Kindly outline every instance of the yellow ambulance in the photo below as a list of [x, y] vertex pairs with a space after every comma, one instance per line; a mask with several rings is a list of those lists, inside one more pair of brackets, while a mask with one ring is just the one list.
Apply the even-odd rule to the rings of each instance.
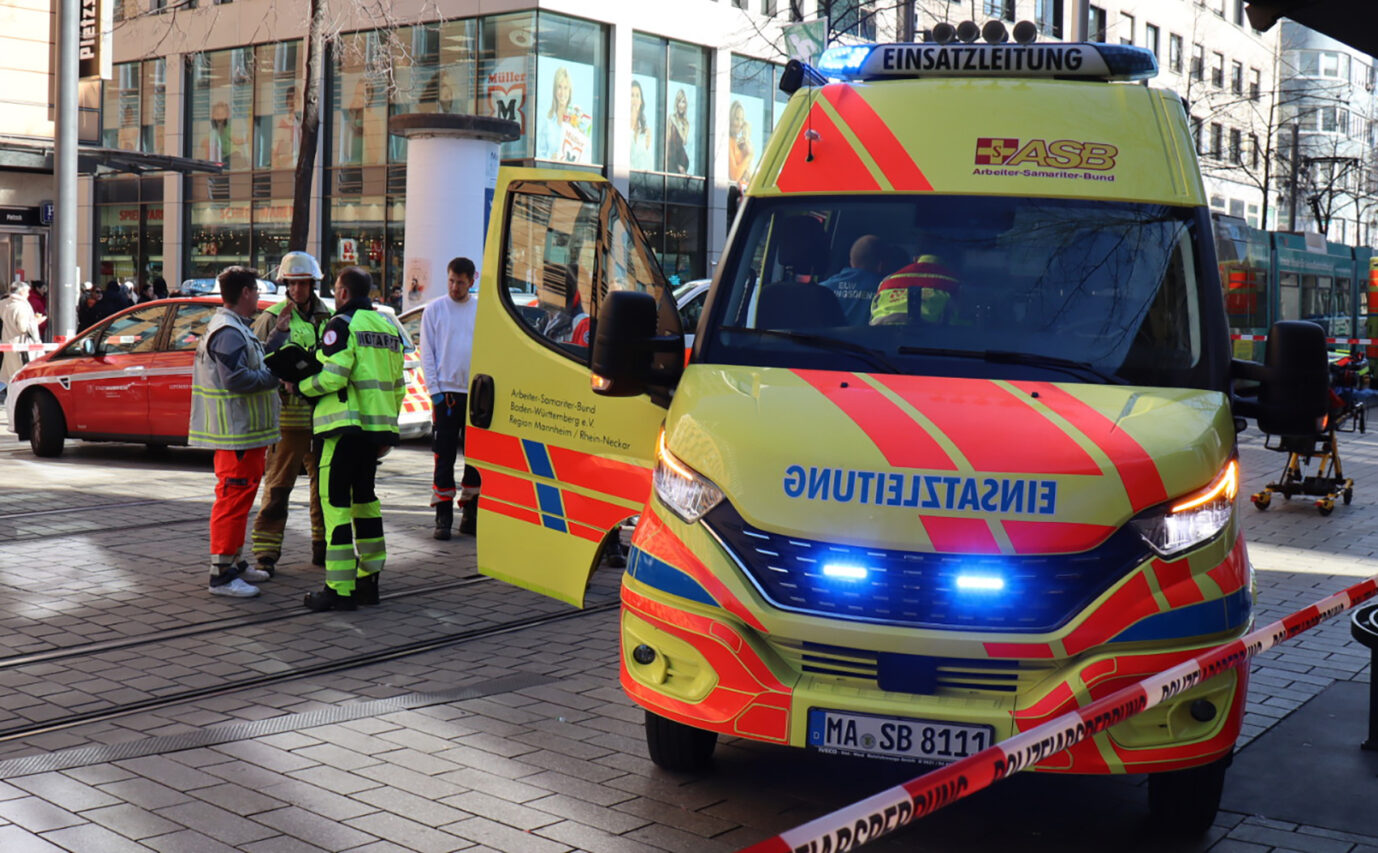
[[[1252, 574], [1236, 512], [1240, 404], [1229, 393], [1239, 375], [1263, 381], [1255, 408], [1281, 431], [1322, 411], [1282, 356], [1325, 349], [1302, 323], [1274, 330], [1269, 367], [1233, 365], [1208, 210], [1184, 108], [1177, 95], [1145, 85], [1157, 63], [1145, 49], [1100, 44], [875, 44], [830, 50], [815, 69], [792, 62], [781, 83], [792, 95], [748, 188], [696, 331], [681, 329], [671, 292], [625, 200], [599, 175], [510, 168], [501, 172], [486, 251], [472, 365], [467, 457], [483, 471], [477, 562], [482, 572], [581, 606], [593, 572], [634, 522], [621, 583], [621, 686], [644, 710], [648, 753], [659, 766], [683, 770], [704, 767], [719, 735], [922, 764], [954, 761], [1244, 633], [1252, 618]], [[1150, 809], [1163, 820], [1200, 829], [1214, 816], [1245, 703], [1246, 667], [1207, 680], [1036, 766], [1041, 772], [1150, 773]], [[683, 332], [698, 332], [686, 357]]]

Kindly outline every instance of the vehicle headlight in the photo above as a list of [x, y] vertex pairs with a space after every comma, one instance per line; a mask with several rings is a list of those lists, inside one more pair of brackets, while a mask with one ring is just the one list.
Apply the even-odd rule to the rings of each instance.
[[660, 499], [677, 517], [690, 524], [696, 523], [701, 517], [723, 500], [723, 494], [717, 486], [691, 469], [673, 455], [666, 446], [665, 434], [662, 428], [657, 444], [657, 463], [653, 477], [655, 492]]
[[1214, 537], [1227, 525], [1233, 513], [1238, 487], [1238, 458], [1231, 458], [1211, 482], [1205, 487], [1180, 498], [1147, 510], [1135, 517], [1131, 522], [1149, 546], [1162, 557], [1171, 558]]

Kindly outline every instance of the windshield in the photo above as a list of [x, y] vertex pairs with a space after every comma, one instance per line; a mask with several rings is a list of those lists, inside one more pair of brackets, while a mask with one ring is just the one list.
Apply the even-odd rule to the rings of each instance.
[[1201, 360], [1203, 331], [1199, 238], [1204, 232], [1196, 209], [1088, 200], [920, 195], [891, 195], [844, 199], [835, 197], [756, 200], [745, 210], [697, 360], [720, 363], [920, 374], [1181, 385]]

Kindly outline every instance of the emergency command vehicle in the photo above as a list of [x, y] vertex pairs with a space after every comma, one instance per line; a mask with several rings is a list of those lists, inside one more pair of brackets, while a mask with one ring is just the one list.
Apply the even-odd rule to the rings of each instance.
[[[486, 573], [580, 606], [592, 573], [625, 521], [636, 519], [621, 589], [621, 685], [644, 710], [649, 755], [664, 768], [694, 769], [708, 762], [718, 735], [897, 760], [951, 762], [1244, 633], [1252, 618], [1252, 574], [1236, 512], [1238, 470], [1230, 345], [1207, 204], [1181, 99], [1141, 83], [1157, 71], [1148, 50], [1099, 44], [924, 44], [868, 45], [830, 50], [815, 69], [792, 62], [781, 88], [794, 91], [749, 186], [696, 330], [681, 329], [672, 294], [623, 199], [597, 175], [514, 169], [501, 172], [485, 261], [474, 348], [467, 455], [483, 471], [478, 567]], [[1220, 674], [1037, 765], [1038, 771], [1150, 774], [1150, 809], [1163, 820], [1201, 829], [1214, 814], [1245, 704], [1246, 667]], [[1304, 421], [1320, 413], [1311, 397], [1268, 393], [1287, 349], [1324, 353], [1307, 330], [1280, 329], [1257, 405]], [[592, 347], [570, 333], [593, 314]], [[683, 332], [698, 332], [686, 360]], [[511, 293], [537, 294], [525, 307]]]

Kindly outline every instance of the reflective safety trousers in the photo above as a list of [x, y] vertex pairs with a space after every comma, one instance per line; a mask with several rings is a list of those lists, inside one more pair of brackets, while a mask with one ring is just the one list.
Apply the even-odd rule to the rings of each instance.
[[318, 397], [313, 416], [313, 431], [316, 436], [336, 435], [345, 432], [361, 431], [369, 435], [378, 443], [395, 444], [398, 439], [398, 417], [405, 392], [403, 373], [403, 342], [394, 325], [374, 310], [357, 310], [349, 320], [347, 344], [327, 356], [328, 346], [317, 354], [323, 365], [322, 371], [303, 380], [298, 386], [307, 397]]

